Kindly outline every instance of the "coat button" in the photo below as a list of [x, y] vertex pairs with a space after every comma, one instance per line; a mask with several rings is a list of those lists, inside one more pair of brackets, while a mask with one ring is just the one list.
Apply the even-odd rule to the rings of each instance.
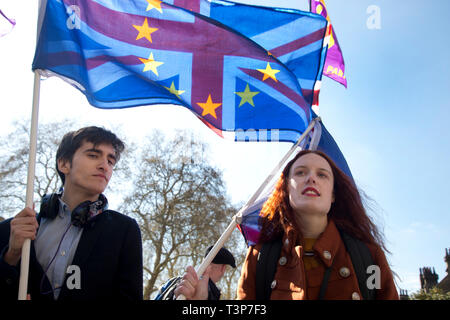
[[324, 258], [328, 260], [332, 259], [330, 258], [332, 257], [330, 252], [326, 250], [323, 252], [323, 254]]
[[282, 256], [279, 260], [279, 264], [282, 266], [286, 264], [287, 262], [287, 258], [283, 256], [283, 258]]
[[339, 274], [343, 277], [346, 278], [350, 275], [350, 271], [349, 268], [345, 267], [343, 267], [339, 270]]
[[285, 239], [284, 245], [287, 247], [289, 246], [289, 239]]
[[357, 292], [353, 292], [352, 295], [352, 300], [361, 300], [360, 296]]
[[274, 289], [276, 287], [277, 281], [275, 280], [273, 280], [271, 284], [271, 289]]

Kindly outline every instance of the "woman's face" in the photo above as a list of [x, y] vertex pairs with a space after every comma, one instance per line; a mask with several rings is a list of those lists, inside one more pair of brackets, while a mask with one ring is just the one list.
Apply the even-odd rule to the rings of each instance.
[[333, 193], [334, 178], [330, 164], [322, 157], [313, 153], [309, 153], [298, 158], [293, 164], [290, 169], [288, 179], [288, 185], [289, 201], [291, 206], [295, 213], [303, 214], [302, 213], [327, 215], [334, 200], [334, 191]]

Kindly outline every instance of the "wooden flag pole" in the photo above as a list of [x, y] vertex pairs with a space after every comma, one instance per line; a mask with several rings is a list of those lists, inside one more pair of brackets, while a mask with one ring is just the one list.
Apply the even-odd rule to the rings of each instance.
[[[312, 120], [307, 128], [297, 141], [286, 154], [260, 186], [258, 189], [242, 208], [239, 210], [221, 236], [199, 266], [196, 269], [197, 275], [201, 276], [222, 247], [229, 238], [235, 229], [237, 225], [241, 223], [242, 218], [242, 214], [250, 205], [254, 203], [264, 190], [266, 186], [280, 170], [288, 158], [292, 155], [299, 145], [305, 138], [314, 127], [316, 122], [320, 121], [320, 117], [317, 117]], [[179, 295], [176, 300], [185, 300], [185, 297], [183, 295]]]
[[[26, 207], [33, 209], [34, 182], [35, 176], [36, 155], [37, 151], [37, 142], [38, 120], [39, 101], [40, 93], [40, 75], [36, 69], [34, 72], [34, 79], [33, 98], [32, 113], [30, 135], [30, 143], [28, 167], [26, 195]], [[19, 300], [27, 300], [27, 289], [29, 268], [29, 264], [31, 240], [30, 239], [26, 239], [22, 247], [21, 258], [20, 273], [18, 297]]]

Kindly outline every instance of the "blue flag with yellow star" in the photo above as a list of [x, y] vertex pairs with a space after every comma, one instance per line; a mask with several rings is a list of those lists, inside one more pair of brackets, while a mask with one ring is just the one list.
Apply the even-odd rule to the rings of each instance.
[[[123, 108], [154, 104], [175, 104], [188, 108], [207, 125], [222, 135], [230, 132], [235, 140], [248, 141], [287, 141], [296, 142], [311, 120], [311, 101], [306, 97], [299, 78], [299, 61], [294, 61], [299, 55], [299, 43], [307, 43], [312, 40], [305, 34], [325, 32], [326, 20], [319, 15], [265, 8], [267, 14], [259, 13], [262, 21], [266, 21], [265, 27], [260, 26], [253, 37], [245, 30], [248, 26], [241, 30], [202, 12], [206, 2], [200, 1], [181, 1], [173, 0], [169, 3], [152, 0], [109, 1], [105, 0], [42, 0], [39, 22], [39, 35], [32, 68], [44, 75], [56, 75], [70, 82], [84, 94], [91, 105], [100, 108]], [[286, 26], [298, 26], [299, 40], [278, 39]], [[322, 73], [320, 60], [316, 65], [316, 76]], [[302, 25], [313, 25], [312, 29], [300, 32]], [[190, 6], [198, 4], [197, 10], [185, 6], [187, 2]], [[257, 7], [245, 6], [239, 10], [253, 8]], [[279, 27], [280, 33], [272, 32]], [[323, 38], [316, 41], [322, 44]]]
[[328, 45], [322, 40], [326, 37], [327, 24], [315, 14], [292, 9], [280, 8], [272, 8], [260, 6], [253, 6], [222, 0], [168, 0], [172, 3], [192, 11], [198, 12], [230, 27], [262, 46], [283, 63], [294, 73], [300, 84], [304, 98], [310, 104], [318, 106], [318, 97], [321, 85], [322, 74], [328, 54]]

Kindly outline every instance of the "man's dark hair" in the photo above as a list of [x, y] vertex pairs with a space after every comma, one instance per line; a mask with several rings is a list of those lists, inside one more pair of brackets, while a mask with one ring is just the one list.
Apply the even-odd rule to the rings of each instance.
[[125, 147], [123, 142], [113, 133], [103, 128], [91, 126], [79, 129], [79, 130], [66, 133], [62, 139], [56, 154], [56, 169], [64, 186], [65, 180], [65, 176], [58, 168], [58, 161], [61, 159], [68, 160], [71, 165], [72, 160], [75, 153], [81, 146], [85, 142], [91, 142], [95, 146], [102, 144], [111, 144], [115, 152], [116, 161], [118, 161], [121, 153]]

